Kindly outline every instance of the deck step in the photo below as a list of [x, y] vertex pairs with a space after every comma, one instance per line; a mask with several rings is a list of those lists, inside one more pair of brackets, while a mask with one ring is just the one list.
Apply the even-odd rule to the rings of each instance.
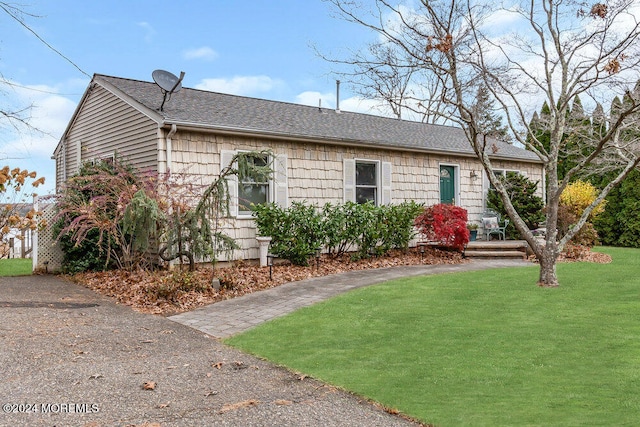
[[467, 247], [474, 249], [488, 249], [492, 250], [497, 249], [524, 249], [527, 247], [527, 243], [524, 241], [492, 241], [488, 242], [484, 241], [474, 241], [468, 243]]
[[514, 250], [506, 251], [508, 250], [494, 251], [486, 251], [474, 250], [470, 251], [466, 250], [464, 255], [467, 257], [480, 258], [497, 258], [501, 257], [508, 258], [526, 258], [526, 253], [522, 251]]
[[464, 252], [464, 257], [483, 258], [521, 258], [526, 259], [528, 246], [525, 241], [520, 240], [520, 241], [477, 241], [469, 242]]

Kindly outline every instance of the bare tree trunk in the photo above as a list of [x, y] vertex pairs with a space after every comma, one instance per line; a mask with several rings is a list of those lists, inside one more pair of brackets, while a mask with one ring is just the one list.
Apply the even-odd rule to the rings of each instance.
[[558, 287], [559, 283], [556, 270], [556, 262], [559, 254], [557, 249], [557, 245], [553, 242], [547, 242], [543, 251], [542, 256], [538, 257], [540, 264], [540, 272], [538, 286], [545, 287]]
[[[411, 99], [413, 88], [435, 81], [434, 90], [443, 89], [435, 98], [446, 106], [433, 113], [452, 110], [450, 119], [464, 130], [493, 187], [498, 191], [512, 222], [532, 248], [541, 266], [539, 286], [558, 286], [555, 262], [566, 245], [585, 224], [594, 210], [624, 177], [640, 164], [640, 85], [635, 81], [640, 62], [640, 20], [628, 21], [637, 3], [631, 1], [596, 3], [591, 10], [580, 2], [552, 0], [517, 1], [506, 10], [500, 2], [452, 0], [448, 2], [427, 1], [413, 2], [414, 7], [398, 7], [390, 0], [374, 0], [371, 9], [350, 0], [329, 0], [345, 19], [378, 33], [382, 40], [372, 51], [386, 56], [359, 55], [352, 63], [357, 69], [350, 75], [358, 77], [364, 72], [367, 87], [391, 88], [386, 94], [397, 95], [398, 86], [384, 85], [389, 77], [402, 76], [403, 99]], [[499, 158], [499, 148], [485, 124], [485, 111], [476, 95], [480, 87], [489, 91], [488, 98], [498, 103], [517, 142], [536, 155], [545, 169], [547, 182], [546, 242], [537, 241], [510, 201], [510, 196], [495, 175], [493, 161]], [[562, 192], [573, 179], [595, 173], [605, 176], [608, 182], [594, 202], [585, 209], [577, 223], [562, 236], [558, 231], [558, 209]], [[601, 111], [601, 130], [594, 132], [593, 124], [569, 119], [572, 111], [571, 103], [586, 95]], [[501, 31], [487, 26], [498, 14], [504, 13], [527, 24], [518, 29]], [[539, 96], [545, 99], [549, 112], [532, 126], [530, 100]], [[558, 177], [558, 163], [569, 154], [576, 156], [569, 171]], [[600, 106], [613, 92], [623, 97], [607, 114]], [[368, 70], [382, 70], [386, 73], [371, 74]]]

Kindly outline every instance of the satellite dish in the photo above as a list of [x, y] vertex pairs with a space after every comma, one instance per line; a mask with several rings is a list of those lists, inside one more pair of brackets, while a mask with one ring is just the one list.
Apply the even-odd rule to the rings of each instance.
[[176, 76], [170, 72], [163, 70], [159, 69], [152, 72], [152, 77], [156, 84], [162, 89], [167, 92], [178, 92], [182, 88], [181, 83], [181, 77], [180, 79]]
[[179, 78], [170, 72], [163, 70], [159, 69], [152, 72], [152, 77], [155, 82], [161, 89], [163, 93], [163, 101], [160, 107], [160, 111], [163, 111], [163, 107], [166, 101], [170, 99], [171, 95], [180, 91], [182, 87], [181, 82], [183, 80], [185, 73], [181, 72]]

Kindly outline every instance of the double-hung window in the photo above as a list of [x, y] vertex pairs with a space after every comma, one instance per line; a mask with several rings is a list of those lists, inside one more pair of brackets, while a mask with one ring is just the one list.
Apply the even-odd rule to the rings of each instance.
[[343, 159], [344, 175], [344, 201], [362, 204], [369, 202], [379, 205], [391, 203], [391, 163], [374, 160], [348, 159]]
[[[275, 203], [285, 209], [288, 204], [287, 158], [285, 154], [252, 153], [247, 159], [250, 164], [257, 167], [269, 166], [272, 170], [271, 176], [260, 178], [251, 175], [242, 170], [236, 175], [232, 175], [227, 178], [227, 182], [230, 200], [229, 207], [229, 214], [233, 217], [248, 219], [252, 216], [251, 206], [268, 203]], [[221, 170], [230, 165], [239, 151], [222, 150], [220, 154], [221, 164]], [[238, 164], [233, 165], [237, 168]]]
[[378, 205], [378, 184], [379, 182], [378, 163], [374, 162], [356, 161], [355, 166], [356, 170], [355, 179], [356, 203], [363, 204], [369, 202]]
[[[272, 194], [270, 182], [266, 177], [262, 177], [263, 180], [256, 180], [255, 177], [243, 174], [242, 169], [238, 175], [238, 215], [252, 215], [251, 204], [257, 205], [264, 204], [271, 202], [271, 194]], [[250, 166], [263, 167], [269, 165], [269, 156], [265, 154], [258, 154], [247, 157], [247, 161]]]
[[[494, 169], [493, 168], [493, 173], [495, 177], [503, 179], [505, 178], [510, 174], [520, 174], [520, 172], [515, 170]], [[493, 190], [496, 188], [491, 183], [489, 180], [489, 188]]]

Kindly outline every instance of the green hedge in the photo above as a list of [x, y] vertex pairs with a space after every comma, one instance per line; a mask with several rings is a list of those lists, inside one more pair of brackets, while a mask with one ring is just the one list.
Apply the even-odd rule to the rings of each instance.
[[295, 201], [290, 208], [284, 209], [274, 204], [252, 206], [259, 235], [272, 237], [271, 252], [278, 257], [288, 260], [297, 265], [308, 265], [309, 258], [322, 248], [335, 257], [355, 249], [354, 257], [361, 258], [384, 254], [393, 249], [406, 249], [414, 235], [413, 220], [424, 208], [419, 204], [412, 201], [395, 205], [375, 206], [371, 203], [359, 204], [350, 202], [339, 205], [326, 204], [322, 208]]
[[640, 247], [640, 171], [633, 170], [621, 184], [610, 192], [606, 199], [605, 211], [594, 220], [594, 224], [603, 245], [629, 247]]

